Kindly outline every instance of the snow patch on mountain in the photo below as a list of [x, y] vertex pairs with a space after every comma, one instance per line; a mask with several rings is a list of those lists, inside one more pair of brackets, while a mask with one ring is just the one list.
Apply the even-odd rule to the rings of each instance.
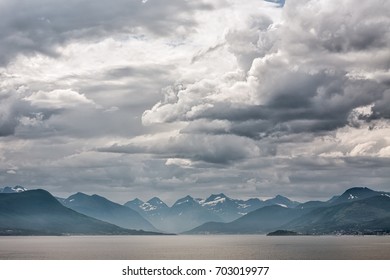
[[140, 208], [141, 208], [145, 211], [152, 211], [157, 209], [157, 207], [147, 202], [143, 203], [141, 206], [140, 204]]
[[287, 205], [278, 203], [275, 205], [278, 205], [285, 208], [288, 208]]
[[0, 193], [18, 193], [23, 192], [28, 190], [28, 189], [21, 186], [17, 186], [11, 187], [7, 186], [3, 188], [0, 188]]
[[238, 204], [238, 208], [240, 209], [244, 209], [250, 207], [250, 205], [246, 204]]
[[351, 194], [349, 194], [348, 200], [352, 200], [358, 198], [358, 197]]
[[214, 206], [218, 204], [218, 203], [222, 203], [227, 199], [223, 197], [216, 197], [215, 200], [207, 202], [204, 202], [203, 205], [206, 206]]

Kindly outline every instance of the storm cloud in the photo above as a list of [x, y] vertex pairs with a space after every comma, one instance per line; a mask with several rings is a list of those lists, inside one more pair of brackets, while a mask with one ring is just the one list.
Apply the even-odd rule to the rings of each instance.
[[200, 1], [178, 1], [174, 0], [168, 1], [156, 0], [149, 2], [138, 0], [116, 0], [112, 1], [102, 0], [98, 1], [86, 0], [57, 1], [47, 0], [17, 0], [15, 1], [2, 1], [0, 8], [1, 27], [0, 32], [0, 63], [5, 64], [18, 54], [32, 55], [36, 53], [40, 53], [51, 56], [57, 56], [61, 54], [58, 48], [72, 40], [82, 41], [95, 40], [110, 36], [131, 35], [138, 36], [142, 32], [149, 32], [163, 36], [168, 36], [179, 29], [183, 34], [195, 27], [196, 23], [192, 18], [192, 14], [197, 10], [212, 9], [211, 5], [204, 4]]
[[[372, 114], [363, 118], [389, 119], [385, 107], [389, 95], [387, 75], [390, 61], [389, 6], [380, 1], [366, 5], [357, 5], [351, 1], [343, 1], [342, 5], [320, 1], [290, 1], [285, 5], [281, 24], [275, 24], [265, 19], [253, 21], [251, 32], [242, 33], [231, 39], [238, 31], [227, 33], [226, 40], [240, 64], [248, 64], [251, 60], [249, 71], [241, 75], [227, 73], [222, 77], [212, 80], [206, 78], [194, 84], [190, 84], [175, 92], [175, 96], [166, 96], [164, 100], [143, 114], [144, 123], [185, 121], [190, 123], [187, 132], [191, 129], [191, 122], [200, 119], [228, 121], [228, 132], [257, 139], [270, 136], [300, 133], [319, 133], [333, 131], [348, 125], [351, 113], [357, 108], [373, 105]], [[238, 49], [236, 41], [247, 48]], [[249, 131], [242, 131], [245, 126]]]
[[101, 194], [119, 202], [124, 202], [136, 197], [146, 200], [156, 195], [170, 202], [188, 194], [200, 197], [222, 192], [235, 197], [269, 197], [279, 194], [286, 195], [296, 200], [325, 199], [352, 186], [362, 185], [389, 191], [390, 125], [390, 6], [383, 0], [357, 2], [350, 0], [332, 1], [318, 0], [259, 1], [219, 0], [187, 1], [142, 0], [89, 1], [8, 0], [0, 2], [0, 181], [2, 185], [23, 185], [30, 188], [43, 187], [59, 196], [67, 196], [78, 191]]

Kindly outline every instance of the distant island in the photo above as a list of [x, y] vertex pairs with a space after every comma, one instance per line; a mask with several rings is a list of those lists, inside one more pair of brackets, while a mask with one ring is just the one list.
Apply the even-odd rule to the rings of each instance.
[[277, 230], [272, 232], [271, 232], [266, 235], [269, 236], [296, 236], [301, 234], [298, 234], [298, 233], [294, 231], [284, 230]]

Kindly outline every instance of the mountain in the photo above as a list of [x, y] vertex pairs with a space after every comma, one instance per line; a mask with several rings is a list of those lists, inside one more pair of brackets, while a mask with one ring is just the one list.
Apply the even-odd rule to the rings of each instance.
[[385, 192], [372, 190], [366, 187], [354, 187], [346, 190], [343, 194], [334, 196], [330, 199], [326, 201], [309, 201], [298, 205], [297, 207], [302, 209], [311, 208], [327, 207], [328, 206], [360, 200], [380, 195], [385, 194], [390, 194]]
[[17, 193], [27, 191], [27, 189], [21, 186], [10, 187], [6, 186], [8, 187], [0, 188], [0, 193]]
[[278, 196], [270, 200], [264, 201], [263, 204], [272, 203], [277, 205], [263, 207], [251, 212], [236, 220], [228, 223], [206, 223], [185, 233], [191, 234], [227, 234], [250, 233], [263, 233], [275, 230], [291, 230], [309, 234], [352, 233], [361, 232], [365, 233], [380, 232], [390, 232], [390, 193], [375, 191], [368, 188], [355, 187], [347, 190], [342, 194], [327, 201], [311, 201], [301, 204], [295, 203], [284, 197]]
[[383, 194], [387, 194], [385, 192], [381, 192], [375, 191], [366, 187], [354, 187], [345, 191], [342, 195], [335, 197], [329, 201], [332, 204], [337, 204], [354, 201], [360, 200], [376, 196]]
[[218, 216], [225, 222], [229, 222], [234, 220], [240, 217], [248, 212], [250, 206], [243, 201], [232, 199], [222, 193], [220, 194], [214, 194], [209, 197], [205, 200], [198, 200], [198, 202], [201, 206], [210, 211], [215, 213]]
[[277, 204], [283, 207], [291, 208], [296, 206], [300, 203], [292, 201], [285, 197], [279, 195], [272, 199], [264, 201], [257, 198], [253, 198], [246, 200], [233, 199], [222, 193], [218, 194], [211, 194], [208, 198], [204, 199], [199, 198], [195, 199], [190, 196], [184, 197], [176, 201], [172, 207], [169, 207], [156, 196], [147, 202], [136, 199], [129, 201], [123, 205], [136, 211], [158, 228], [167, 232], [182, 232], [201, 225], [207, 222], [231, 222], [255, 210], [268, 205], [273, 205]]
[[[350, 198], [349, 202], [333, 204], [329, 206], [316, 208], [304, 215], [287, 223], [284, 228], [312, 234], [326, 234], [338, 232], [345, 233], [364, 232], [366, 233], [371, 231], [390, 232], [390, 195], [385, 193], [378, 195], [360, 199], [350, 197], [351, 192], [349, 190], [339, 197]], [[362, 192], [360, 198], [365, 194], [370, 195], [371, 192], [366, 190], [357, 190]], [[354, 189], [352, 191], [353, 195], [357, 194]]]
[[140, 201], [142, 200], [136, 199], [132, 200], [124, 204], [124, 206], [128, 207], [138, 212], [142, 216], [149, 221], [158, 228], [166, 231], [167, 232], [175, 232], [171, 228], [167, 228], [164, 224], [165, 224], [165, 220], [168, 216], [169, 208], [162, 200], [157, 197], [154, 197], [146, 202]]
[[289, 208], [294, 208], [301, 203], [293, 201], [289, 199], [280, 195], [278, 195], [274, 198], [263, 201], [257, 198], [253, 198], [246, 200], [231, 199], [222, 193], [220, 194], [214, 194], [209, 197], [205, 200], [199, 200], [199, 203], [205, 208], [212, 211], [216, 214], [225, 222], [230, 222], [236, 219], [241, 217], [246, 214], [253, 211], [265, 206], [278, 205]]
[[288, 208], [292, 208], [296, 207], [301, 204], [300, 203], [295, 201], [292, 201], [286, 197], [279, 195], [278, 194], [275, 198], [269, 199], [265, 201], [264, 202], [264, 206], [277, 205]]
[[149, 231], [158, 231], [152, 224], [135, 211], [129, 208], [111, 201], [103, 197], [96, 195], [88, 195], [79, 192], [62, 201], [62, 204], [67, 207], [85, 215], [128, 229], [135, 229]]
[[43, 190], [33, 190], [15, 193], [0, 193], [0, 235], [66, 235], [70, 234], [93, 235], [112, 235], [135, 234], [151, 234], [153, 233], [125, 229], [93, 218], [80, 214], [75, 211], [65, 207], [60, 203], [49, 193]]
[[329, 203], [321, 201], [309, 201], [304, 203], [303, 203], [297, 206], [297, 208], [302, 209], [307, 209], [314, 208], [325, 207], [329, 205]]
[[206, 222], [213, 221], [222, 221], [220, 217], [214, 213], [206, 209], [199, 204], [197, 200], [189, 195], [176, 201], [169, 210], [163, 220], [164, 224], [160, 225], [166, 231], [171, 228], [175, 233], [186, 231], [190, 229], [200, 225]]
[[170, 208], [162, 201], [162, 200], [157, 197], [155, 197], [145, 202], [144, 202], [139, 199], [135, 199], [124, 204], [124, 206], [128, 207], [136, 211], [142, 215], [149, 217], [155, 216], [159, 216], [164, 215], [162, 214]]
[[282, 198], [281, 196], [265, 201], [263, 201], [257, 198], [253, 198], [246, 200], [242, 200], [234, 199], [227, 197], [225, 194], [221, 193], [219, 194], [213, 194], [205, 200], [199, 199], [198, 201], [201, 206], [213, 212], [217, 215], [225, 222], [230, 222], [241, 217], [246, 214], [262, 207], [269, 205], [280, 204], [284, 203], [288, 205], [289, 208], [291, 204], [295, 207], [296, 204], [286, 198], [282, 202], [278, 197]]
[[124, 206], [125, 206], [138, 212], [140, 208], [140, 207], [144, 202], [137, 198], [135, 199], [134, 199], [125, 203]]
[[230, 223], [206, 223], [189, 231], [185, 232], [188, 234], [241, 234], [266, 233], [277, 229], [286, 223], [302, 215], [305, 211], [305, 210], [294, 208], [289, 208], [277, 205], [273, 205], [260, 208]]
[[210, 221], [223, 221], [220, 217], [211, 211], [205, 208], [199, 203], [199, 199], [195, 199], [189, 195], [180, 199], [179, 199], [169, 208], [160, 198], [155, 197], [143, 203], [140, 199], [135, 199], [124, 204], [126, 206], [137, 211], [154, 225], [158, 228], [166, 232], [172, 232], [177, 233], [185, 231]]

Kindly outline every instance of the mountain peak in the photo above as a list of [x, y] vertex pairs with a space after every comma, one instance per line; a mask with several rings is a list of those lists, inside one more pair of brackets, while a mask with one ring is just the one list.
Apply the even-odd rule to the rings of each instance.
[[161, 199], [157, 197], [153, 197], [153, 198], [149, 200], [141, 205], [139, 207], [145, 211], [156, 211], [165, 209], [169, 208]]
[[378, 192], [371, 189], [367, 187], [354, 187], [349, 189], [348, 189], [339, 197], [348, 197], [348, 200], [356, 199], [360, 199], [380, 194]]
[[144, 203], [143, 201], [137, 198], [134, 199], [128, 202], [131, 203], [132, 203], [136, 205], [140, 205]]
[[281, 195], [278, 195], [273, 198], [265, 201], [265, 205], [278, 205], [284, 207], [291, 208], [295, 207], [301, 203], [294, 201], [293, 201], [288, 198]]
[[17, 185], [18, 186], [11, 187], [7, 186], [3, 188], [0, 188], [0, 193], [18, 193], [27, 191], [28, 189], [25, 188], [21, 186]]
[[149, 204], [156, 205], [161, 205], [165, 204], [161, 199], [157, 197], [154, 197], [152, 198], [147, 201]]
[[371, 189], [367, 187], [353, 187], [349, 189], [348, 189], [341, 195], [335, 199], [330, 202], [333, 203], [340, 203], [349, 202], [353, 200], [359, 200], [367, 198], [378, 195], [379, 195], [383, 192], [378, 192]]
[[205, 202], [213, 201], [221, 199], [228, 199], [228, 198], [225, 194], [221, 193], [219, 194], [213, 194], [208, 197]]
[[214, 205], [216, 204], [226, 202], [224, 201], [229, 200], [231, 199], [224, 194], [222, 193], [218, 194], [213, 194], [209, 197], [203, 202], [203, 205], [210, 205], [210, 204]]
[[71, 196], [90, 196], [82, 192], [78, 192], [73, 195]]
[[176, 201], [172, 207], [177, 206], [183, 204], [191, 203], [191, 204], [195, 203], [198, 204], [192, 196], [188, 195]]
[[367, 187], [353, 187], [348, 189], [344, 192], [346, 193], [367, 192], [371, 192], [369, 193], [375, 192], [375, 191]]

